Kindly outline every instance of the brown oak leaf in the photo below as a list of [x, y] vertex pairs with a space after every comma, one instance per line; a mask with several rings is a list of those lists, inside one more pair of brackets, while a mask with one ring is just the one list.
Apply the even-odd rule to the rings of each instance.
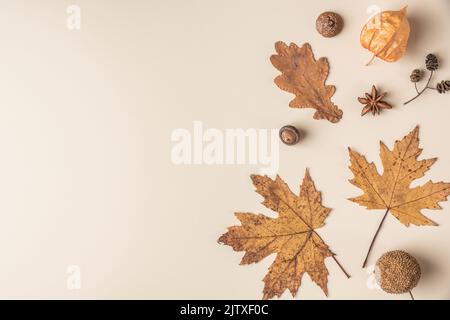
[[380, 229], [389, 212], [403, 224], [408, 227], [412, 224], [418, 226], [437, 226], [437, 224], [421, 213], [421, 209], [441, 209], [438, 203], [446, 200], [450, 192], [450, 183], [428, 181], [425, 185], [410, 188], [410, 184], [416, 179], [422, 178], [438, 158], [417, 160], [422, 151], [419, 147], [419, 128], [417, 127], [401, 140], [395, 142], [392, 152], [383, 142], [380, 142], [380, 156], [383, 167], [383, 175], [379, 174], [373, 162], [368, 163], [365, 157], [349, 148], [350, 158], [350, 168], [354, 175], [353, 179], [348, 181], [364, 191], [363, 195], [349, 199], [368, 209], [386, 209], [385, 213], [373, 239], [363, 266], [365, 266], [370, 252]]
[[338, 122], [342, 117], [343, 112], [336, 105], [331, 102], [331, 98], [334, 94], [336, 89], [334, 85], [324, 85], [329, 73], [329, 67], [328, 60], [323, 57], [318, 60], [315, 60], [311, 47], [307, 42], [302, 47], [298, 47], [295, 43], [291, 43], [289, 47], [283, 42], [279, 41], [275, 45], [276, 54], [271, 56], [270, 60], [274, 67], [282, 73], [274, 79], [275, 84], [281, 89], [295, 95], [295, 98], [288, 104], [292, 108], [312, 108], [317, 110], [314, 114], [314, 119], [325, 119], [333, 123]]
[[258, 262], [270, 255], [276, 253], [276, 257], [264, 279], [263, 299], [269, 299], [275, 296], [280, 296], [287, 288], [294, 297], [300, 286], [304, 272], [328, 295], [327, 282], [328, 271], [323, 261], [328, 257], [332, 256], [347, 276], [348, 276], [339, 264], [331, 251], [314, 229], [322, 227], [331, 209], [324, 207], [321, 203], [321, 193], [317, 191], [308, 171], [306, 171], [299, 196], [293, 193], [282, 179], [278, 175], [275, 180], [265, 176], [254, 175], [251, 177], [257, 193], [264, 197], [262, 204], [280, 214], [274, 219], [261, 214], [237, 212], [235, 215], [242, 225], [229, 227], [227, 232], [220, 237], [217, 242], [231, 246], [235, 251], [246, 251], [240, 264], [249, 264]]

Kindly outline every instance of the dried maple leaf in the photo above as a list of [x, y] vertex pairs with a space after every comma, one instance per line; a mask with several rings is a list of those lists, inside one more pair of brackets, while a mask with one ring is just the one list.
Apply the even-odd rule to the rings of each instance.
[[388, 62], [394, 62], [400, 59], [405, 54], [410, 33], [410, 26], [406, 16], [407, 6], [398, 11], [383, 11], [372, 17], [362, 29], [360, 37], [360, 42], [362, 46], [374, 54], [372, 58], [367, 65], [369, 64], [377, 57]]
[[323, 240], [314, 229], [322, 227], [331, 209], [324, 207], [321, 203], [321, 193], [317, 191], [307, 170], [298, 196], [294, 194], [279, 176], [274, 180], [266, 176], [255, 175], [251, 177], [257, 193], [264, 197], [263, 205], [279, 213], [278, 218], [271, 218], [261, 214], [237, 212], [236, 215], [242, 226], [233, 226], [219, 238], [219, 242], [230, 246], [236, 251], [246, 251], [240, 264], [249, 264], [258, 262], [273, 253], [277, 253], [276, 258], [263, 280], [265, 284], [263, 292], [263, 299], [269, 299], [275, 296], [280, 296], [287, 288], [293, 296], [298, 292], [304, 272], [308, 274], [313, 281], [328, 295], [327, 282], [328, 271], [323, 260], [328, 257], [333, 257], [343, 271], [347, 275]]
[[351, 166], [349, 166], [355, 177], [349, 181], [357, 187], [363, 190], [364, 194], [355, 198], [349, 199], [368, 209], [387, 209], [373, 239], [363, 265], [364, 268], [375, 240], [386, 217], [389, 212], [403, 224], [408, 227], [412, 224], [419, 226], [429, 225], [438, 226], [435, 222], [429, 219], [421, 213], [421, 209], [441, 209], [438, 203], [446, 200], [450, 192], [450, 183], [439, 182], [435, 183], [428, 181], [425, 185], [410, 188], [410, 184], [416, 179], [423, 177], [426, 172], [433, 165], [437, 158], [417, 160], [422, 151], [419, 147], [419, 128], [417, 127], [400, 141], [396, 141], [392, 151], [382, 142], [380, 142], [380, 156], [383, 166], [383, 175], [379, 174], [374, 164], [366, 161], [365, 157], [349, 148]]
[[275, 84], [281, 89], [291, 93], [296, 96], [288, 105], [293, 108], [312, 108], [317, 110], [314, 114], [314, 119], [325, 119], [333, 123], [338, 122], [342, 117], [343, 111], [330, 101], [335, 92], [335, 86], [325, 84], [329, 71], [329, 67], [327, 59], [322, 57], [318, 60], [315, 60], [311, 47], [307, 42], [302, 47], [298, 47], [295, 43], [291, 43], [289, 47], [283, 42], [280, 41], [275, 44], [276, 55], [272, 55], [270, 59], [273, 66], [282, 73], [274, 79]]

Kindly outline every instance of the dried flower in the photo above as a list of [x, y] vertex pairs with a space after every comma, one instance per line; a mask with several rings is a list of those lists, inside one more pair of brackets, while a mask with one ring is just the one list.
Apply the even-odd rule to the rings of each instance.
[[369, 65], [374, 59], [376, 57], [388, 62], [394, 62], [400, 59], [405, 54], [410, 33], [410, 26], [406, 15], [407, 7], [405, 7], [398, 11], [384, 11], [377, 14], [371, 18], [363, 28], [360, 35], [360, 42], [363, 47], [373, 53], [373, 59], [366, 65]]

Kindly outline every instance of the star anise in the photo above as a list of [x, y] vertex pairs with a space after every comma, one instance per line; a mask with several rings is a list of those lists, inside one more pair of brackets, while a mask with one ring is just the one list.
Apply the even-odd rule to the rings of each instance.
[[379, 95], [375, 86], [373, 84], [371, 93], [365, 93], [365, 98], [358, 97], [358, 101], [366, 106], [362, 109], [361, 116], [363, 116], [371, 111], [373, 115], [380, 114], [381, 110], [386, 109], [391, 109], [392, 107], [391, 105], [386, 102], [382, 100], [386, 95], [388, 93], [384, 92]]

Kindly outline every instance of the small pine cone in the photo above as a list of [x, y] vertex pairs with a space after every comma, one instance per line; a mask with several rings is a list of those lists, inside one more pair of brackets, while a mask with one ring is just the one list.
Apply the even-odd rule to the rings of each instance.
[[446, 80], [448, 81], [442, 81], [438, 83], [436, 87], [437, 91], [441, 94], [445, 93], [450, 90], [450, 80]]
[[426, 68], [430, 71], [434, 71], [438, 69], [439, 65], [437, 57], [433, 54], [428, 54], [426, 57], [426, 62], [425, 60]]
[[417, 69], [413, 70], [410, 76], [410, 78], [411, 82], [415, 83], [418, 82], [422, 79], [422, 71], [420, 69]]

